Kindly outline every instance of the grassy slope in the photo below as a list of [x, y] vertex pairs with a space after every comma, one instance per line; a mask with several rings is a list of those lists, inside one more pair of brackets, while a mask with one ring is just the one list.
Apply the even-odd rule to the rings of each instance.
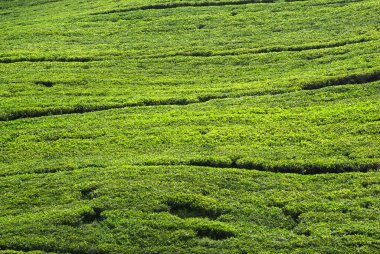
[[3, 178], [1, 182], [1, 198], [2, 210], [0, 247], [21, 250], [41, 250], [65, 253], [254, 253], [262, 251], [280, 253], [377, 253], [379, 244], [379, 173], [351, 173], [309, 176], [198, 167], [140, 167], [123, 166], [103, 168], [90, 167], [68, 172], [14, 176]]
[[[75, 3], [78, 1], [59, 1], [51, 3], [29, 6], [19, 6], [3, 10], [2, 23], [0, 64], [7, 70], [1, 76], [2, 85], [0, 92], [3, 98], [0, 110], [0, 119], [4, 120], [22, 117], [87, 111], [131, 105], [188, 103], [215, 97], [234, 97], [248, 95], [296, 91], [307, 87], [333, 85], [337, 80], [352, 75], [363, 75], [366, 82], [366, 75], [373, 73], [379, 75], [378, 18], [379, 6], [377, 1], [319, 1], [319, 5], [310, 1], [301, 2], [234, 5], [207, 7], [184, 7], [171, 9], [138, 11], [91, 15], [102, 10], [119, 10], [121, 3], [103, 6], [95, 2]], [[144, 6], [145, 1], [132, 6]], [[337, 4], [322, 5], [324, 2], [332, 2]]]
[[380, 250], [379, 227], [380, 102], [379, 2], [374, 0], [353, 1], [329, 0], [259, 3], [252, 1], [141, 1], [31, 1], [0, 1], [0, 179], [0, 253], [15, 253], [25, 251], [71, 253], [290, 253], [376, 253]]
[[3, 168], [0, 175], [7, 175], [46, 171], [54, 171], [61, 167], [76, 168], [95, 163], [106, 166], [118, 164], [148, 164], [152, 165], [175, 164], [241, 167], [265, 170], [313, 173], [351, 171], [365, 171], [379, 168], [380, 129], [379, 116], [380, 100], [379, 96], [380, 82], [370, 84], [332, 87], [313, 91], [305, 91], [280, 95], [251, 97], [236, 99], [221, 99], [192, 105], [139, 107], [112, 110], [82, 114], [16, 120], [3, 123], [1, 128], [3, 147]]

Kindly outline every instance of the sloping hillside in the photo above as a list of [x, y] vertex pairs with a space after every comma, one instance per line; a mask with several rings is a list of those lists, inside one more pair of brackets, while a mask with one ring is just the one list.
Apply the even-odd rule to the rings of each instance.
[[335, 253], [379, 253], [380, 246], [380, 2], [376, 0], [113, 0], [70, 0], [0, 1], [0, 253]]

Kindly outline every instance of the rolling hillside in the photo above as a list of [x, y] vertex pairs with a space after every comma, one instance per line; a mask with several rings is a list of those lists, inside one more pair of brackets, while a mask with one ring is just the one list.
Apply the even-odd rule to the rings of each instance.
[[144, 253], [380, 253], [380, 2], [375, 0], [82, 0], [0, 0], [0, 253], [66, 253], [71, 254]]

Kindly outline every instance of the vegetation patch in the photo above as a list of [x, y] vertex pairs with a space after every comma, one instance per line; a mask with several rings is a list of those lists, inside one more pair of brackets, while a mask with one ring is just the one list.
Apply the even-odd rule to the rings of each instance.
[[95, 207], [96, 208], [93, 208], [89, 211], [84, 212], [82, 215], [82, 222], [85, 224], [90, 224], [95, 222], [99, 222], [105, 219], [106, 218], [102, 215], [103, 209]]
[[49, 81], [36, 81], [35, 84], [37, 85], [41, 85], [47, 87], [51, 87], [55, 84], [53, 82]]
[[90, 200], [95, 198], [96, 197], [96, 193], [95, 192], [97, 188], [98, 187], [87, 187], [89, 188], [85, 188], [81, 190], [80, 191], [82, 200], [83, 199], [85, 199]]
[[197, 232], [198, 237], [207, 237], [214, 240], [224, 240], [234, 236], [234, 233], [230, 231], [220, 228], [210, 227], [204, 226], [206, 227], [200, 227], [196, 229], [196, 234]]
[[181, 218], [194, 218], [198, 217], [203, 218], [208, 218], [212, 220], [216, 219], [225, 212], [220, 208], [218, 206], [217, 202], [211, 198], [203, 196], [197, 195], [176, 195], [168, 200], [166, 203], [169, 207], [169, 212]]

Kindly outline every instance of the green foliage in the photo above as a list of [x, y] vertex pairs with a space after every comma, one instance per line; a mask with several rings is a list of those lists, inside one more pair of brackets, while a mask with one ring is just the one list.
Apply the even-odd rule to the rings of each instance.
[[[359, 1], [335, 1], [319, 0], [315, 2], [306, 1], [263, 3], [231, 5], [223, 1], [206, 1], [220, 6], [203, 6], [205, 1], [84, 1], [68, 1], [58, 1], [33, 1], [32, 5], [23, 1], [3, 2], [0, 18], [0, 67], [2, 71], [0, 91], [2, 102], [0, 106], [0, 121], [20, 118], [85, 112], [136, 105], [169, 104], [183, 104], [215, 98], [238, 97], [250, 95], [281, 93], [329, 85], [349, 79], [354, 75], [361, 77], [378, 70], [379, 57], [378, 2], [373, 0]], [[145, 9], [141, 7], [153, 5], [172, 5], [177, 3], [185, 5], [179, 8], [159, 9]], [[141, 9], [139, 10], [93, 15], [99, 12], [126, 9]], [[231, 2], [259, 2], [255, 1], [226, 1]], [[41, 82], [52, 86], [42, 86]]]
[[127, 0], [62, 1], [56, 0], [0, 1], [0, 254], [79, 253], [83, 254], [128, 253], [376, 253], [380, 250], [380, 171], [380, 93], [379, 0]]
[[[3, 178], [0, 185], [1, 197], [1, 248], [20, 250], [41, 250], [68, 253], [134, 252], [138, 253], [157, 252], [203, 252], [197, 248], [213, 251], [220, 249], [233, 253], [239, 250], [282, 252], [288, 252], [298, 248], [311, 252], [335, 251], [341, 252], [357, 248], [365, 253], [376, 252], [379, 230], [378, 216], [380, 205], [378, 197], [380, 184], [379, 172], [312, 175], [277, 174], [266, 172], [181, 166], [116, 166], [102, 169], [92, 168], [41, 175], [37, 174], [11, 176]], [[82, 192], [91, 187], [95, 195], [83, 198]]]

